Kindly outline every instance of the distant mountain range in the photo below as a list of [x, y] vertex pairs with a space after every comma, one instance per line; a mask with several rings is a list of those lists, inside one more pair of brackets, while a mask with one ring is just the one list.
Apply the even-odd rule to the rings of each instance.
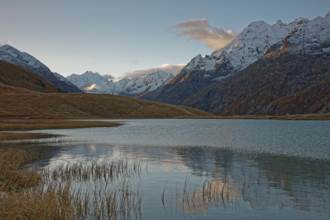
[[147, 70], [142, 70], [129, 73], [121, 79], [116, 79], [110, 75], [101, 75], [98, 73], [88, 71], [82, 74], [73, 74], [65, 78], [69, 81], [85, 92], [89, 93], [108, 94], [116, 94], [134, 97], [138, 97], [147, 93], [151, 92], [164, 86], [181, 70], [184, 65], [164, 65], [158, 68], [154, 68]]
[[51, 83], [58, 88], [63, 92], [74, 93], [78, 92], [82, 92], [81, 90], [71, 83], [67, 81], [63, 80], [59, 80], [59, 78], [55, 76], [47, 66], [42, 63], [34, 57], [28, 53], [22, 52], [13, 47], [9, 45], [2, 45], [4, 46], [0, 46], [0, 60], [10, 63], [14, 64], [35, 73], [39, 75]]
[[147, 94], [143, 98], [156, 101], [185, 105], [198, 108], [212, 113], [229, 115], [238, 114], [269, 114], [274, 115], [292, 113], [320, 113], [329, 112], [330, 106], [330, 82], [329, 78], [330, 58], [330, 12], [324, 17], [318, 17], [313, 20], [299, 18], [289, 24], [278, 21], [274, 24], [270, 25], [262, 21], [252, 22], [227, 46], [204, 57], [197, 55], [186, 65], [176, 77], [155, 94]]
[[52, 72], [49, 68], [34, 57], [26, 52], [22, 52], [9, 45], [0, 46], [0, 60], [17, 65], [30, 71], [36, 73], [51, 83], [63, 92], [74, 93], [84, 92], [88, 93], [125, 95], [126, 96], [136, 97], [163, 87], [165, 85], [181, 70], [184, 65], [164, 65], [158, 68], [153, 68], [146, 70], [140, 70], [128, 73], [123, 78], [117, 79], [110, 75], [102, 75], [89, 71], [88, 71], [83, 74], [73, 74], [67, 77], [65, 77], [58, 73]]

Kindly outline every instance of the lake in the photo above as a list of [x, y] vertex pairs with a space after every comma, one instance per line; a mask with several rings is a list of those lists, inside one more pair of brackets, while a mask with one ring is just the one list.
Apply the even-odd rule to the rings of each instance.
[[141, 174], [131, 181], [133, 189], [138, 186], [143, 195], [141, 213], [143, 219], [306, 219], [330, 219], [330, 121], [238, 120], [191, 119], [141, 119], [137, 120], [108, 120], [121, 122], [125, 124], [119, 127], [51, 130], [45, 132], [64, 135], [64, 137], [53, 139], [59, 147], [51, 157], [37, 164], [48, 169], [63, 163], [72, 163], [76, 161], [109, 161], [122, 158], [132, 161], [138, 161], [143, 168]]

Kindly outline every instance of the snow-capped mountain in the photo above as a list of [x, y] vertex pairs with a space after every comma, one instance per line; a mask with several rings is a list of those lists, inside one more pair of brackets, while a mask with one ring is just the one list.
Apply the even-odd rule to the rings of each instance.
[[82, 92], [77, 87], [71, 84], [68, 84], [64, 81], [59, 80], [50, 70], [49, 68], [34, 57], [28, 53], [22, 52], [13, 47], [9, 45], [2, 45], [4, 46], [0, 46], [0, 60], [8, 62], [24, 68], [39, 75], [54, 85], [62, 91], [67, 92]]
[[158, 70], [153, 72], [146, 75], [140, 73], [135, 76], [131, 74], [132, 77], [125, 77], [121, 79], [116, 79], [110, 75], [104, 75], [104, 76], [94, 72], [88, 71], [81, 75], [73, 74], [67, 77], [68, 80], [82, 90], [88, 93], [114, 94], [117, 94], [136, 97], [144, 93], [153, 91], [163, 86], [169, 82], [174, 76], [173, 74], [165, 71]]
[[[303, 18], [299, 18], [289, 24], [285, 24], [280, 20], [271, 25], [263, 21], [256, 21], [249, 24], [247, 26], [233, 41], [223, 48], [213, 52], [210, 56], [206, 55], [204, 58], [199, 54], [194, 58], [184, 67], [182, 72], [189, 72], [193, 70], [216, 71], [223, 66], [227, 67], [227, 69], [231, 69], [236, 72], [245, 68], [263, 56], [270, 46], [282, 40], [291, 32], [299, 29], [304, 24], [308, 23], [310, 20]], [[226, 71], [227, 75], [230, 72]]]
[[250, 114], [251, 115], [275, 115], [296, 114], [319, 113], [330, 113], [330, 13], [324, 17], [318, 17], [308, 22], [304, 22], [299, 28], [292, 31], [282, 40], [271, 46], [264, 56], [243, 70], [219, 81], [215, 82], [184, 100], [181, 104], [201, 109], [215, 114], [234, 115]]
[[166, 72], [159, 70], [154, 72], [153, 72], [144, 77], [134, 77], [129, 79], [127, 78], [123, 79], [118, 82], [120, 82], [123, 80], [127, 81], [125, 85], [120, 93], [120, 94], [124, 95], [133, 96], [138, 96], [145, 93], [153, 91], [159, 88], [161, 88], [174, 78], [174, 74]]
[[[65, 78], [69, 81], [75, 85], [82, 90], [89, 93], [100, 93], [104, 94], [109, 93], [109, 88], [110, 80], [115, 78], [109, 75], [103, 76], [98, 73], [90, 72], [92, 71], [88, 71], [80, 75], [78, 74], [73, 74]], [[111, 94], [117, 94], [114, 92], [116, 91], [111, 88]]]
[[303, 25], [309, 22], [309, 19], [299, 18], [289, 24], [285, 24], [280, 20], [271, 25], [263, 21], [258, 21], [250, 23], [233, 41], [223, 48], [203, 57], [200, 54], [193, 58], [171, 82], [163, 88], [155, 100], [176, 104], [180, 104], [182, 101], [203, 88], [217, 80], [220, 80], [245, 68], [263, 56], [270, 46], [280, 41], [290, 33], [298, 30]]
[[81, 90], [75, 85], [65, 78], [65, 77], [58, 73], [54, 72], [53, 71], [53, 75], [60, 81], [69, 86], [71, 87], [69, 88], [75, 88], [76, 91], [77, 89], [80, 90], [75, 92], [82, 92], [82, 90]]

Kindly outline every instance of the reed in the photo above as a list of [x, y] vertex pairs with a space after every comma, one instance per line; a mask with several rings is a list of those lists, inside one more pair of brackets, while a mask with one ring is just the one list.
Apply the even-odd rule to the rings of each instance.
[[124, 178], [139, 177], [142, 171], [141, 163], [134, 161], [130, 162], [126, 159], [121, 159], [114, 161], [100, 161], [98, 162], [94, 161], [90, 162], [86, 162], [80, 161], [72, 163], [63, 163], [53, 168], [44, 169], [43, 174], [44, 178], [48, 181], [103, 181], [107, 183], [111, 182], [116, 179], [120, 178]]
[[133, 188], [130, 181], [131, 177], [139, 177], [142, 170], [139, 162], [130, 162], [125, 159], [108, 162], [104, 161], [98, 163], [94, 161], [88, 163], [82, 162], [62, 164], [52, 169], [32, 170], [25, 167], [26, 164], [34, 160], [39, 157], [20, 149], [8, 149], [0, 151], [0, 219], [119, 219], [142, 218], [141, 210], [142, 200], [142, 194], [139, 187]]

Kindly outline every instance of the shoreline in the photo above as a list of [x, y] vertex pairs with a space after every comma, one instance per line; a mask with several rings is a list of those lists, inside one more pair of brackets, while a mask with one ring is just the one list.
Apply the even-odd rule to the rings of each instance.
[[[113, 122], [99, 121], [101, 120], [114, 119], [112, 120], [139, 119], [148, 119], [146, 118], [100, 118], [68, 119], [37, 119], [15, 118], [0, 118], [0, 132], [7, 131], [26, 131], [35, 130], [58, 129], [73, 129], [78, 128], [101, 127], [114, 127], [124, 125], [121, 123], [117, 122]], [[330, 112], [325, 114], [300, 114], [288, 115], [276, 116], [266, 115], [262, 116], [250, 115], [219, 116], [214, 115], [214, 116], [179, 117], [167, 118], [165, 119], [231, 119], [272, 120], [330, 120]]]

